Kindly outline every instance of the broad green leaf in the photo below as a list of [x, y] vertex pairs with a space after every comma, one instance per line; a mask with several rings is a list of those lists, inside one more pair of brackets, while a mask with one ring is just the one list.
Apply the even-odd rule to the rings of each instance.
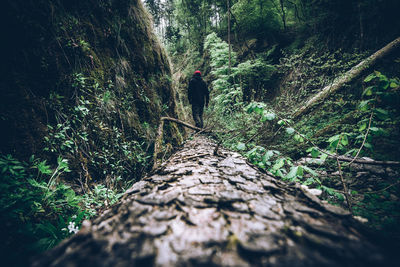
[[304, 173], [303, 167], [302, 166], [298, 166], [297, 173], [295, 174], [299, 177], [303, 177]]
[[369, 109], [369, 105], [368, 105], [372, 100], [371, 99], [362, 101], [361, 102], [358, 107], [360, 107], [358, 108], [362, 111], [367, 111]]
[[329, 144], [330, 149], [331, 148], [332, 149], [336, 149], [338, 147], [339, 141], [340, 140], [336, 140], [332, 142]]
[[373, 148], [371, 144], [366, 142], [365, 144], [364, 142], [364, 147], [369, 148], [367, 149], [372, 149]]
[[236, 147], [236, 149], [241, 151], [246, 149], [246, 144], [245, 144], [241, 142], [239, 142]]
[[246, 111], [248, 112], [246, 113], [250, 113], [254, 111], [254, 103], [250, 103], [247, 107]]
[[373, 133], [375, 137], [376, 136], [383, 136], [388, 135], [388, 132], [385, 130], [381, 128], [375, 127], [371, 127], [371, 133]]
[[376, 87], [374, 86], [371, 86], [367, 87], [364, 91], [362, 95], [369, 96], [371, 96], [373, 93], [373, 89]]
[[254, 147], [254, 148], [246, 153], [245, 156], [251, 160], [257, 155], [257, 153], [258, 147]]
[[283, 167], [284, 165], [285, 159], [283, 158], [279, 158], [281, 159], [277, 159], [275, 162], [274, 166], [271, 168], [276, 171], [277, 170]]
[[376, 75], [373, 73], [369, 75], [364, 79], [364, 82], [369, 82], [373, 79], [376, 78]]
[[257, 106], [254, 108], [254, 112], [260, 115], [263, 113], [263, 109]]
[[264, 154], [262, 159], [263, 163], [267, 163], [269, 160], [273, 155], [274, 154], [273, 151], [269, 150]]
[[277, 169], [279, 170], [276, 170], [275, 175], [276, 175], [282, 178], [285, 176], [282, 172], [281, 169]]
[[311, 184], [315, 183], [315, 179], [311, 177], [309, 178], [307, 178], [306, 181], [305, 181], [301, 184], [305, 185], [309, 186], [307, 185], [313, 185]]
[[286, 132], [291, 135], [292, 134], [296, 131], [292, 128], [290, 127], [288, 127], [287, 129], [286, 127]]
[[338, 141], [340, 138], [340, 134], [333, 136], [328, 139], [328, 143], [329, 141], [330, 143], [336, 141]]
[[367, 123], [365, 122], [363, 123], [362, 123], [358, 130], [361, 132], [367, 128]]
[[388, 79], [385, 75], [379, 74], [380, 75], [376, 75], [378, 76], [380, 81], [388, 81]]
[[314, 176], [318, 176], [318, 173], [313, 170], [310, 168], [306, 166], [303, 166], [304, 170]]
[[344, 134], [341, 139], [341, 143], [343, 146], [347, 146], [349, 142], [348, 139], [348, 138], [346, 134]]
[[320, 159], [323, 163], [328, 157], [329, 156], [325, 153], [321, 153], [320, 158]]
[[355, 156], [358, 150], [359, 149], [354, 149], [356, 148], [352, 149], [351, 149], [344, 154], [346, 155], [350, 155]]
[[390, 84], [388, 80], [387, 79], [380, 82], [380, 87], [384, 89], [385, 90], [387, 90], [388, 89]]
[[266, 122], [264, 121], [268, 120], [270, 121], [275, 119], [276, 115], [274, 113], [266, 111], [264, 111], [262, 117], [262, 122]]
[[321, 187], [326, 193], [330, 195], [334, 195], [335, 193], [334, 189], [326, 186], [322, 185], [322, 187]]
[[262, 162], [258, 162], [257, 166], [258, 164], [258, 168], [259, 167], [263, 169], [267, 168], [266, 167], [266, 165]]
[[311, 155], [313, 158], [317, 158], [320, 154], [320, 151], [314, 147], [311, 149]]
[[276, 123], [281, 126], [285, 124], [285, 121], [284, 120], [280, 120]]
[[295, 178], [296, 178], [298, 170], [299, 167], [297, 166], [295, 167], [291, 167], [290, 171], [285, 177], [286, 179], [293, 180]]
[[375, 113], [379, 119], [384, 120], [389, 118], [389, 112], [381, 108], [377, 108], [373, 111], [375, 111]]
[[362, 134], [361, 134], [357, 136], [356, 139], [362, 139], [366, 136]]
[[296, 141], [301, 143], [305, 141], [304, 140], [302, 136], [298, 134], [297, 134], [295, 135], [294, 135], [293, 139]]
[[390, 88], [395, 88], [399, 86], [400, 85], [395, 82], [391, 82], [390, 84]]
[[344, 195], [341, 193], [336, 192], [335, 196], [337, 197], [339, 201], [343, 201], [344, 199]]

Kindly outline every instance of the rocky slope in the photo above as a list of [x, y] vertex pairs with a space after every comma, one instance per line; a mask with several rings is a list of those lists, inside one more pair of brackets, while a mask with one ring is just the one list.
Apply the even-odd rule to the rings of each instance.
[[[77, 172], [87, 172], [92, 176], [105, 176], [95, 171], [99, 166], [106, 168], [104, 158], [117, 157], [124, 152], [120, 148], [125, 145], [138, 154], [151, 150], [151, 141], [160, 116], [167, 115], [177, 118], [175, 93], [172, 87], [169, 61], [166, 54], [152, 31], [151, 19], [139, 0], [116, 1], [112, 0], [89, 1], [40, 0], [42, 1], [6, 1], [3, 5], [5, 11], [7, 24], [6, 38], [3, 42], [5, 55], [2, 59], [1, 70], [3, 78], [0, 84], [2, 95], [0, 107], [1, 116], [0, 121], [2, 132], [0, 151], [26, 159], [33, 154], [43, 155], [43, 149], [49, 152], [43, 156], [55, 160], [57, 155], [61, 155], [71, 162], [73, 170]], [[179, 132], [176, 128], [169, 128], [171, 138], [167, 141], [175, 143], [180, 141]], [[135, 166], [139, 163], [139, 159], [120, 158]], [[119, 151], [106, 154], [115, 147]], [[96, 160], [102, 163], [90, 164]]]

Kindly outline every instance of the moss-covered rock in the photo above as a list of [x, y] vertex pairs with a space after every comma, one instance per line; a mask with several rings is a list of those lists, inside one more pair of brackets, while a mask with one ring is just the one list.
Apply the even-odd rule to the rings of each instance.
[[[171, 72], [168, 58], [153, 32], [151, 18], [139, 0], [101, 0], [97, 1], [83, 0], [78, 1], [64, 0], [15, 1], [7, 0], [3, 5], [6, 20], [10, 25], [7, 30], [4, 50], [6, 54], [2, 61], [1, 73], [6, 79], [0, 83], [2, 95], [0, 107], [2, 136], [0, 146], [0, 153], [10, 153], [20, 158], [26, 158], [33, 154], [39, 154], [55, 161], [58, 155], [68, 159], [73, 170], [71, 176], [98, 179], [103, 179], [108, 176], [121, 176], [127, 178], [138, 177], [147, 164], [159, 118], [166, 115], [177, 118], [175, 94], [171, 82]], [[175, 142], [180, 135], [176, 127], [170, 127], [167, 142]]]

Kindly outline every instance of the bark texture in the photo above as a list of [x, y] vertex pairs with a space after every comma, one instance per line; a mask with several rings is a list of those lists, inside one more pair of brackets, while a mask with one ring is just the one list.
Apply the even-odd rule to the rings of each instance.
[[252, 167], [238, 154], [220, 148], [218, 155], [213, 153], [216, 144], [205, 137], [201, 136], [186, 143], [184, 147], [156, 170], [154, 174], [133, 185], [118, 204], [109, 209], [92, 222], [85, 221], [80, 232], [36, 260], [32, 266], [215, 266], [377, 266], [384, 263], [384, 258], [380, 251], [367, 237], [358, 223], [343, 209], [323, 203], [316, 197], [296, 184], [288, 185]]

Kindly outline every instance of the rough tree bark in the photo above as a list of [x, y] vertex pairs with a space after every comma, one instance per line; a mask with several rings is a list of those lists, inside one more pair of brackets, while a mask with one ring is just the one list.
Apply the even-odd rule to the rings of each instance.
[[341, 88], [346, 84], [358, 77], [365, 70], [372, 66], [378, 59], [382, 58], [388, 54], [400, 45], [400, 37], [399, 37], [381, 49], [376, 52], [372, 55], [358, 64], [342, 76], [335, 80], [332, 84], [325, 87], [317, 94], [311, 98], [308, 102], [297, 110], [293, 115], [293, 120], [311, 109], [315, 104], [319, 103], [327, 97]]
[[317, 198], [297, 185], [288, 185], [250, 166], [239, 154], [221, 149], [216, 156], [212, 152], [216, 144], [204, 137], [199, 137], [194, 140], [188, 141], [182, 150], [176, 153], [150, 176], [134, 184], [126, 193], [120, 202], [106, 211], [92, 222], [84, 221], [81, 231], [34, 261], [33, 266], [225, 266], [364, 266], [384, 264], [384, 256], [368, 237], [361, 226], [343, 209], [323, 203]]

